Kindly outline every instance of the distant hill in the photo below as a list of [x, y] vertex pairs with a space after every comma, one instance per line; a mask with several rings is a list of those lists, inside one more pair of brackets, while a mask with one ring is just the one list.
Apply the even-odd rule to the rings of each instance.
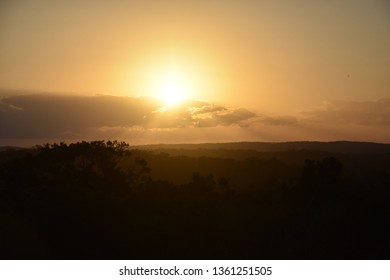
[[282, 142], [278, 143], [262, 142], [244, 142], [222, 143], [187, 144], [163, 144], [149, 145], [135, 146], [135, 148], [142, 150], [146, 150], [166, 152], [177, 150], [236, 150], [252, 150], [260, 152], [273, 152], [296, 151], [300, 151], [304, 150], [309, 151], [318, 151], [341, 154], [375, 154], [390, 153], [390, 144], [365, 142], [336, 141], [334, 142]]
[[[304, 141], [300, 142], [241, 142], [219, 143], [184, 144], [157, 144], [130, 146], [134, 149], [163, 152], [173, 152], [177, 154], [179, 150], [226, 150], [242, 150], [262, 152], [274, 152], [297, 151], [309, 151], [324, 152], [340, 154], [377, 154], [390, 153], [390, 144], [380, 143], [343, 141], [327, 142], [319, 142]], [[26, 148], [11, 146], [0, 146], [0, 152], [7, 150], [18, 150]]]
[[25, 149], [23, 148], [12, 146], [0, 146], [0, 152], [8, 150], [16, 150]]

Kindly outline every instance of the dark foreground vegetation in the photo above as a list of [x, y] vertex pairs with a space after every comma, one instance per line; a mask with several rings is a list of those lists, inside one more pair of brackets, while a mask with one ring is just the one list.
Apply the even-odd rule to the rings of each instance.
[[217, 147], [207, 150], [176, 150], [176, 154], [162, 151], [130, 150], [126, 143], [97, 141], [71, 144], [57, 144], [41, 146], [31, 149], [8, 149], [0, 153], [0, 259], [390, 259], [390, 152], [347, 153], [307, 150], [292, 150], [265, 152], [250, 150], [222, 150]]

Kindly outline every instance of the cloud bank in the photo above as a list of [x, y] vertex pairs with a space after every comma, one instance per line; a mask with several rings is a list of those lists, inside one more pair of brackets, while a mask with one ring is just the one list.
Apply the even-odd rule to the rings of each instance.
[[301, 141], [305, 140], [326, 141], [346, 140], [363, 141], [390, 142], [390, 99], [360, 102], [352, 101], [334, 101], [326, 102], [320, 106], [300, 113], [294, 116], [254, 112], [245, 108], [231, 107], [198, 100], [189, 100], [175, 107], [165, 107], [161, 101], [150, 97], [137, 97], [102, 95], [15, 94], [11, 95], [0, 94], [0, 145], [19, 145], [25, 141], [38, 144], [43, 142], [103, 139], [117, 139], [139, 144], [156, 143], [178, 143], [248, 141]]
[[367, 125], [382, 125], [386, 126], [390, 125], [390, 99], [381, 99], [374, 101], [341, 101], [343, 100], [326, 102], [320, 107], [304, 112], [305, 120], [321, 123], [346, 124]]
[[58, 137], [73, 134], [79, 134], [92, 129], [116, 129], [120, 127], [128, 129], [165, 129], [188, 128], [240, 125], [244, 126], [246, 122], [257, 115], [244, 108], [233, 109], [201, 101], [189, 100], [177, 107], [165, 108], [161, 101], [147, 97], [133, 97], [102, 95], [88, 96], [33, 94], [4, 97], [0, 100], [0, 121], [1, 129], [0, 138], [9, 138]]

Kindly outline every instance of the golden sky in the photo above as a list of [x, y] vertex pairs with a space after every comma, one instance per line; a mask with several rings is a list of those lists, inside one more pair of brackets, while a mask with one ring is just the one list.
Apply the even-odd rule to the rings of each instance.
[[[107, 136], [95, 134], [98, 129], [129, 128], [146, 142], [189, 142], [231, 141], [350, 140], [390, 142], [390, 2], [385, 0], [346, 0], [342, 1], [286, 0], [275, 1], [245, 0], [129, 1], [121, 0], [103, 1], [57, 0], [5, 0], [0, 2], [0, 86], [1, 90], [0, 108], [3, 126], [10, 127], [21, 118], [9, 116], [10, 108], [27, 111], [33, 103], [18, 107], [18, 100], [8, 97], [24, 93], [69, 94], [102, 94], [129, 97], [138, 97], [180, 94], [187, 98], [204, 102], [197, 107], [185, 107], [192, 121], [168, 126], [166, 122], [159, 127], [146, 126], [144, 122], [91, 123], [84, 128], [96, 131], [88, 136]], [[53, 135], [3, 132], [0, 139], [60, 137], [58, 133]], [[75, 133], [75, 127], [71, 125], [61, 132]], [[26, 122], [16, 123], [20, 130], [25, 130]], [[184, 135], [168, 129], [185, 130]], [[169, 117], [179, 119], [173, 112]], [[90, 113], [86, 104], [85, 114]], [[235, 118], [236, 122], [225, 122]], [[200, 114], [201, 109], [209, 112]]]

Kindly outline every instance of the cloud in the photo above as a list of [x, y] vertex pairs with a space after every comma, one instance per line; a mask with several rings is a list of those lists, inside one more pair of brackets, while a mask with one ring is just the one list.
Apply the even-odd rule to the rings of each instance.
[[204, 106], [196, 108], [197, 107], [193, 108], [193, 114], [196, 115], [202, 114], [213, 113], [224, 111], [228, 110], [227, 109], [226, 107], [217, 105], [209, 104], [205, 104]]
[[261, 116], [258, 121], [262, 123], [267, 125], [278, 126], [282, 126], [298, 124], [298, 120], [296, 117], [290, 116]]
[[236, 109], [228, 113], [217, 115], [217, 119], [223, 124], [225, 125], [229, 125], [233, 123], [238, 123], [247, 120], [256, 116], [256, 114], [247, 110], [248, 109], [240, 108], [238, 109]]
[[304, 120], [307, 121], [321, 123], [341, 124], [370, 125], [382, 125], [386, 126], [390, 125], [390, 99], [381, 99], [374, 101], [365, 101], [361, 102], [353, 101], [336, 101], [326, 102], [320, 107], [307, 111], [303, 112]]
[[198, 100], [188, 100], [179, 106], [165, 107], [161, 101], [148, 97], [134, 97], [101, 95], [11, 94], [13, 95], [0, 94], [0, 145], [29, 145], [47, 142], [104, 139], [117, 139], [139, 144], [152, 143], [179, 143], [242, 141], [282, 141], [305, 140], [325, 141], [346, 140], [388, 142], [390, 125], [390, 99], [363, 102], [345, 101], [326, 102], [322, 106], [308, 110], [295, 117], [291, 116], [253, 112], [245, 108], [235, 108]]
[[198, 113], [194, 114], [193, 118], [195, 127], [211, 127], [219, 125], [225, 126], [229, 126], [235, 124], [243, 127], [247, 126], [247, 122], [257, 116], [256, 114], [248, 110], [243, 108], [233, 109], [226, 108], [226, 107], [219, 106], [210, 108], [202, 109], [202, 113]]
[[149, 98], [132, 98], [106, 95], [88, 96], [35, 94], [31, 95], [24, 95], [5, 97], [1, 100], [2, 107], [8, 110], [0, 110], [0, 124], [2, 128], [0, 132], [0, 137], [4, 138], [23, 137], [49, 137], [60, 136], [65, 133], [70, 131], [75, 133], [81, 132], [90, 127], [115, 126], [132, 126], [142, 124], [146, 116], [161, 105], [156, 101]]
[[43, 94], [29, 94], [22, 95], [3, 96], [0, 100], [0, 138], [21, 138], [82, 137], [86, 132], [97, 131], [118, 135], [129, 132], [136, 133], [146, 129], [153, 130], [171, 130], [177, 128], [193, 128], [237, 125], [244, 126], [246, 122], [257, 115], [243, 108], [235, 109], [213, 104], [205, 101], [189, 100], [176, 107], [166, 108], [161, 101], [148, 97], [136, 97], [101, 95], [65, 95]]
[[11, 104], [5, 103], [2, 101], [2, 98], [0, 98], [0, 112], [4, 112], [3, 113], [12, 111], [17, 110], [22, 110], [22, 108], [17, 107]]

